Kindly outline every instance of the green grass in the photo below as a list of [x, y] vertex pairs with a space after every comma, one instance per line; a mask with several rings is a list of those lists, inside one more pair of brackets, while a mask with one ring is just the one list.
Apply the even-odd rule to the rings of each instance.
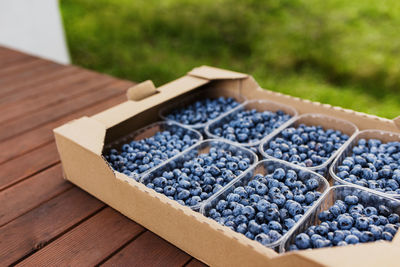
[[150, 79], [159, 85], [181, 76], [194, 67], [206, 64], [252, 74], [262, 87], [300, 97], [391, 118], [400, 115], [400, 2], [396, 0], [356, 0], [352, 1], [336, 0], [273, 0], [267, 1], [199, 0], [166, 0], [162, 1], [148, 0], [97, 0], [62, 0], [61, 7], [73, 63], [119, 77], [137, 81]]

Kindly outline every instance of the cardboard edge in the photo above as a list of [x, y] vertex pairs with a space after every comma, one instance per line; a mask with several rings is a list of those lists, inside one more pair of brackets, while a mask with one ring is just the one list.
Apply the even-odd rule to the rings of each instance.
[[192, 217], [200, 223], [207, 225], [209, 227], [222, 233], [227, 237], [242, 244], [242, 245], [250, 248], [256, 252], [265, 256], [271, 259], [279, 256], [279, 254], [272, 249], [266, 247], [255, 241], [249, 239], [243, 235], [234, 231], [229, 228], [222, 225], [198, 212], [192, 210], [187, 206], [180, 205], [176, 201], [172, 200], [161, 194], [156, 193], [155, 191], [148, 188], [143, 184], [138, 182], [122, 173], [115, 172], [115, 178], [132, 186], [154, 198], [183, 213], [188, 216]]
[[[382, 130], [393, 131], [400, 132], [400, 116], [395, 119], [390, 119], [384, 118], [374, 115], [356, 111], [337, 106], [333, 106], [329, 104], [324, 104], [319, 102], [288, 95], [273, 91], [264, 88], [258, 87], [254, 92], [256, 97], [259, 93], [264, 93], [271, 97], [272, 101], [282, 102], [288, 105], [294, 105], [300, 113], [298, 114], [311, 113], [320, 113], [329, 115], [332, 112], [337, 112], [342, 113], [334, 116], [340, 118], [347, 120], [356, 124], [357, 126], [367, 120], [369, 121], [371, 120], [375, 121], [381, 125], [377, 126], [380, 127], [384, 126]], [[375, 129], [370, 127], [359, 127], [358, 126], [359, 130], [370, 129]], [[309, 108], [305, 111], [298, 108], [299, 106], [303, 106]]]
[[[155, 106], [168, 101], [173, 98], [183, 94], [189, 91], [209, 83], [209, 80], [188, 76], [184, 76], [157, 88], [158, 89], [153, 94], [136, 101], [128, 100], [122, 103], [107, 109], [101, 112], [96, 114], [91, 117], [104, 125], [108, 129], [146, 110], [150, 107]], [[146, 87], [150, 87], [150, 91], [152, 90], [150, 83], [148, 81]], [[136, 90], [135, 86], [132, 90]]]
[[202, 78], [205, 79], [211, 80], [226, 79], [243, 79], [248, 77], [249, 75], [242, 73], [232, 71], [218, 68], [204, 65], [199, 67], [198, 67], [191, 70], [188, 74], [189, 75]]
[[400, 129], [400, 116], [397, 117], [393, 119], [393, 120], [396, 126]]
[[[106, 131], [106, 127], [102, 124], [91, 118], [85, 116], [78, 119], [72, 121], [57, 128], [53, 129], [56, 138], [60, 135], [73, 141], [77, 143], [81, 146], [94, 153], [97, 155], [101, 156], [103, 148]], [[58, 150], [60, 154], [60, 148], [57, 146]]]

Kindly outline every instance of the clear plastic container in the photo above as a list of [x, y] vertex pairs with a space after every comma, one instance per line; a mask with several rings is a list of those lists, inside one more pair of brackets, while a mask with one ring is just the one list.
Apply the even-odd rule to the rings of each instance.
[[358, 132], [357, 126], [350, 122], [332, 117], [321, 114], [308, 113], [298, 116], [297, 118], [284, 128], [280, 128], [275, 131], [262, 141], [259, 147], [261, 154], [266, 158], [274, 158], [268, 155], [265, 151], [269, 146], [269, 142], [276, 138], [281, 136], [281, 132], [285, 129], [291, 127], [296, 127], [301, 124], [304, 124], [310, 126], [321, 126], [325, 129], [330, 129], [339, 130], [343, 133], [348, 135], [349, 139], [337, 150], [322, 164], [318, 165], [319, 166], [305, 167], [308, 169], [319, 173], [325, 176], [328, 174], [328, 169], [329, 165], [338, 154], [345, 145], [350, 142], [353, 135]]
[[[399, 141], [400, 143], [400, 134], [392, 132], [387, 131], [375, 130], [364, 130], [359, 132], [351, 138], [350, 142], [345, 145], [341, 150], [340, 153], [334, 161], [329, 169], [330, 175], [336, 183], [341, 184], [345, 184], [350, 185], [359, 186], [343, 180], [336, 175], [337, 168], [342, 162], [346, 157], [352, 155], [352, 150], [355, 145], [357, 145], [360, 139], [378, 139], [384, 142]], [[400, 194], [391, 194], [381, 193], [391, 197], [400, 198]], [[374, 189], [369, 189], [372, 190]]]
[[360, 187], [347, 185], [341, 185], [332, 187], [322, 196], [315, 206], [311, 209], [309, 213], [302, 218], [299, 222], [292, 230], [285, 240], [281, 245], [280, 252], [288, 251], [290, 245], [294, 244], [295, 237], [299, 234], [304, 232], [311, 226], [320, 224], [321, 222], [318, 217], [319, 213], [325, 210], [329, 209], [329, 207], [333, 205], [336, 200], [343, 200], [347, 195], [351, 195], [353, 194], [358, 196], [361, 204], [369, 206], [376, 207], [383, 204], [390, 208], [395, 213], [400, 215], [400, 201], [393, 198], [388, 197], [382, 194], [373, 192], [373, 191], [364, 189]]
[[[160, 165], [156, 168], [142, 176], [140, 180], [141, 183], [146, 184], [152, 181], [156, 178], [162, 176], [163, 171], [171, 171], [177, 168], [183, 168], [184, 163], [191, 160], [201, 154], [208, 153], [210, 148], [214, 147], [219, 149], [223, 149], [228, 152], [235, 156], [242, 156], [250, 159], [250, 163], [249, 168], [256, 163], [258, 159], [256, 154], [250, 150], [244, 148], [236, 145], [230, 142], [223, 141], [221, 140], [209, 139], [201, 142], [196, 145], [173, 157], [164, 163]], [[199, 203], [198, 205], [193, 206], [189, 207], [194, 210], [199, 210], [201, 206], [207, 199]], [[228, 183], [219, 190], [223, 190], [229, 183]], [[233, 182], [237, 177], [232, 180]], [[214, 193], [218, 193], [218, 191]]]
[[[276, 130], [283, 129], [288, 125], [296, 118], [297, 114], [297, 110], [289, 106], [274, 102], [266, 100], [251, 100], [247, 101], [240, 106], [234, 109], [222, 116], [218, 119], [214, 120], [207, 125], [206, 124], [205, 131], [209, 138], [220, 138], [226, 140], [226, 139], [213, 133], [216, 128], [221, 127], [225, 124], [228, 124], [231, 120], [235, 118], [236, 114], [241, 111], [254, 109], [259, 112], [268, 111], [276, 112], [276, 111], [280, 110], [292, 116], [291, 118], [274, 129]], [[261, 139], [255, 142], [248, 142], [246, 143], [234, 142], [240, 145], [247, 147], [258, 147], [262, 140], [270, 134], [274, 132], [273, 130]]]
[[[110, 150], [114, 148], [120, 151], [123, 144], [129, 143], [133, 141], [138, 141], [154, 136], [157, 132], [168, 131], [172, 133], [179, 131], [177, 130], [182, 130], [193, 139], [197, 140], [195, 145], [204, 139], [198, 131], [170, 121], [159, 121], [161, 122], [156, 122], [137, 130], [122, 137], [112, 142], [105, 145], [103, 149], [103, 155], [109, 154]], [[156, 166], [140, 174], [133, 174], [131, 177], [138, 181], [143, 174], [150, 172], [158, 166]]]
[[[318, 174], [300, 166], [288, 163], [284, 161], [276, 159], [267, 159], [259, 162], [255, 165], [248, 169], [247, 171], [227, 185], [223, 190], [213, 196], [201, 206], [200, 211], [203, 215], [208, 217], [208, 212], [213, 208], [214, 208], [219, 201], [226, 198], [229, 193], [233, 192], [234, 189], [239, 186], [245, 186], [253, 179], [256, 174], [266, 175], [274, 172], [274, 170], [278, 168], [282, 168], [286, 171], [288, 170], [292, 170], [296, 171], [299, 175], [297, 176], [303, 181], [312, 178], [316, 178], [319, 184], [317, 191], [322, 193], [326, 192], [329, 188], [329, 183], [325, 178]], [[290, 230], [279, 239], [274, 242], [267, 245], [269, 247], [278, 251], [280, 244], [284, 241], [291, 230]], [[305, 212], [304, 216], [310, 212], [313, 208], [311, 208]], [[314, 204], [318, 203], [318, 199]]]
[[[209, 88], [205, 89], [197, 90], [190, 94], [185, 96], [180, 99], [174, 99], [173, 103], [166, 106], [159, 110], [159, 114], [160, 118], [164, 120], [172, 120], [167, 117], [173, 110], [183, 108], [199, 100], [210, 98], [211, 99], [215, 99], [220, 97], [224, 97], [226, 98], [230, 97], [236, 100], [237, 102], [242, 103], [246, 101], [246, 98], [241, 95], [239, 89], [238, 91], [221, 88]], [[203, 134], [205, 134], [204, 127], [211, 121], [219, 118], [233, 109], [230, 109], [220, 114], [217, 118], [211, 119], [204, 123], [190, 124], [185, 124], [185, 126], [190, 127], [197, 130]], [[176, 123], [180, 123], [179, 121], [175, 121]]]

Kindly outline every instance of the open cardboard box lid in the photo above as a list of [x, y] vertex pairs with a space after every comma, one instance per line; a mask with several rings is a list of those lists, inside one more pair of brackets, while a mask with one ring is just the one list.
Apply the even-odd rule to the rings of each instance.
[[376, 129], [400, 132], [400, 117], [390, 120], [350, 110], [301, 99], [262, 89], [250, 75], [204, 66], [191, 70], [186, 76], [156, 88], [150, 80], [128, 89], [127, 101], [90, 117], [83, 117], [59, 127], [54, 130], [58, 150], [61, 158], [66, 179], [72, 182], [130, 218], [197, 258], [210, 265], [227, 266], [241, 266], [245, 265], [266, 266], [399, 266], [397, 258], [400, 247], [400, 234], [396, 235], [393, 242], [378, 242], [353, 246], [317, 249], [279, 254], [246, 237], [218, 224], [218, 223], [151, 190], [120, 173], [114, 173], [102, 156], [105, 138], [108, 130], [133, 117], [141, 115], [170, 100], [202, 86], [223, 86], [236, 89], [248, 99], [267, 99], [292, 106], [302, 113], [320, 113], [344, 119], [353, 122], [360, 129]]

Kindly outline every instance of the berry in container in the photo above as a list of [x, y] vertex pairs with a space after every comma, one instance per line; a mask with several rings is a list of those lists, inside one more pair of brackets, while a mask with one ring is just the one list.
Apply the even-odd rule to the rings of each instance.
[[262, 141], [259, 148], [262, 155], [266, 158], [275, 158], [300, 165], [323, 175], [327, 175], [329, 165], [337, 155], [341, 149], [349, 142], [351, 137], [359, 130], [353, 123], [340, 119], [320, 114], [309, 113], [298, 116], [295, 120], [285, 127], [277, 130]]
[[175, 99], [164, 107], [160, 109], [159, 116], [164, 120], [174, 121], [174, 122], [179, 123], [197, 130], [204, 134], [204, 128], [206, 124], [220, 117], [231, 110], [237, 107], [246, 100], [240, 93], [239, 91], [226, 89], [221, 87], [217, 88], [211, 88], [199, 90], [186, 94], [179, 98]]
[[400, 198], [400, 134], [392, 132], [377, 130], [364, 130], [357, 133], [347, 145], [343, 149], [333, 163], [330, 169], [330, 174], [337, 184], [351, 184], [360, 186], [386, 194], [391, 197]]
[[275, 159], [268, 159], [259, 162], [239, 177], [233, 181], [227, 187], [205, 202], [200, 211], [203, 215], [212, 219], [234, 231], [273, 249], [278, 250], [280, 244], [295, 225], [300, 221], [302, 217], [309, 212], [320, 197], [329, 187], [327, 180], [320, 175], [305, 168]]
[[300, 222], [288, 236], [286, 240], [281, 244], [280, 252], [308, 249], [315, 249], [325, 247], [354, 245], [361, 243], [368, 243], [376, 241], [391, 241], [396, 234], [399, 226], [400, 210], [400, 201], [386, 196], [386, 195], [356, 186], [350, 185], [338, 185], [330, 188], [321, 198], [311, 212], [304, 216]]
[[148, 173], [142, 176], [140, 182], [159, 193], [177, 202], [182, 205], [188, 206], [194, 210], [199, 210], [201, 204], [213, 195], [224, 188], [225, 186], [238, 177], [257, 162], [257, 155], [252, 151], [236, 145], [232, 143], [220, 140], [209, 139], [201, 142], [180, 154], [172, 158]]
[[151, 124], [122, 137], [106, 145], [103, 150], [103, 156], [113, 170], [123, 173], [129, 177], [133, 177], [137, 182], [143, 174], [150, 171], [167, 160], [196, 144], [202, 140], [202, 135], [197, 131], [173, 122], [164, 122], [162, 121]]
[[208, 137], [213, 138], [221, 138], [238, 144], [253, 149], [253, 151], [257, 151], [259, 145], [264, 138], [279, 128], [282, 128], [289, 124], [297, 115], [297, 111], [292, 107], [278, 103], [266, 100], [251, 100], [246, 102], [227, 113], [218, 119], [213, 121], [206, 126], [205, 131]]

